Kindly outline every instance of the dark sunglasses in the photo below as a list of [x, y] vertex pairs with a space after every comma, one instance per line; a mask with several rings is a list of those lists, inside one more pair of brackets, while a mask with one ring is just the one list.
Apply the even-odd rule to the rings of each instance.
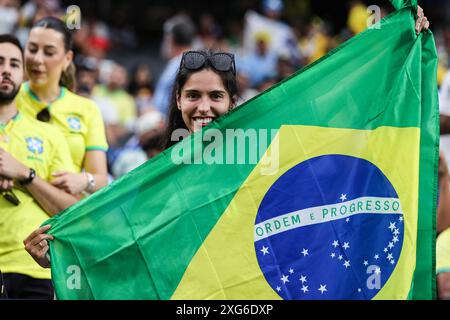
[[37, 120], [44, 122], [49, 122], [51, 118], [51, 116], [48, 107], [47, 107], [43, 109], [36, 115]]
[[19, 206], [21, 202], [20, 201], [15, 194], [11, 191], [2, 191], [1, 194], [7, 201], [16, 206]]
[[225, 72], [232, 71], [234, 76], [236, 75], [235, 60], [233, 54], [224, 52], [219, 52], [210, 54], [205, 52], [197, 51], [187, 51], [183, 53], [182, 59], [180, 65], [180, 69], [185, 68], [189, 70], [197, 70], [203, 67], [207, 62], [211, 66], [216, 70], [221, 72]]

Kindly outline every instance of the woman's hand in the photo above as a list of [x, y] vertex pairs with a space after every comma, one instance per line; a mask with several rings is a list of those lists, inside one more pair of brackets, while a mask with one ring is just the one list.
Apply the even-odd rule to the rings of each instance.
[[428, 30], [428, 29], [430, 25], [429, 20], [428, 22], [427, 17], [425, 17], [423, 10], [419, 5], [418, 7], [417, 16], [418, 16], [415, 27], [416, 31], [417, 35], [418, 34], [424, 30], [422, 29]]
[[66, 172], [60, 171], [62, 172], [56, 172], [51, 175], [56, 178], [50, 182], [51, 184], [56, 187], [65, 191], [70, 194], [74, 195], [78, 195], [88, 187], [88, 181], [87, 176], [83, 173], [72, 173]]
[[23, 242], [25, 246], [25, 249], [41, 267], [46, 268], [50, 268], [50, 262], [46, 255], [49, 249], [47, 240], [53, 240], [54, 238], [53, 236], [45, 233], [52, 227], [48, 225], [36, 230], [29, 235]]

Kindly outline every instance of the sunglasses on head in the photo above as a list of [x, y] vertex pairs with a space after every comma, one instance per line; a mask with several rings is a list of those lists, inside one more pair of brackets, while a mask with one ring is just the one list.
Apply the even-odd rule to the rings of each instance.
[[51, 116], [48, 107], [47, 107], [43, 109], [36, 115], [37, 120], [44, 122], [49, 122], [51, 118]]
[[222, 52], [213, 53], [209, 53], [198, 51], [187, 51], [183, 53], [180, 68], [184, 68], [190, 70], [196, 70], [200, 69], [207, 63], [216, 70], [221, 72], [225, 72], [232, 71], [235, 76], [236, 72], [235, 64], [234, 55], [230, 53]]
[[18, 206], [20, 205], [20, 201], [15, 194], [11, 191], [2, 191], [1, 194], [7, 201], [16, 206]]

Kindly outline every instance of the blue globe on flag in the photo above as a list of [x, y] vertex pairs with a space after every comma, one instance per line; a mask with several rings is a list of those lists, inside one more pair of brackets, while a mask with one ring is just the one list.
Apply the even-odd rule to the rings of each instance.
[[269, 285], [284, 299], [371, 299], [383, 288], [396, 266], [402, 249], [404, 230], [403, 225], [404, 219], [400, 201], [396, 192], [387, 178], [375, 165], [364, 159], [342, 155], [327, 155], [310, 159], [299, 164], [286, 172], [273, 184], [264, 197], [259, 207], [255, 225], [255, 249], [259, 265]]

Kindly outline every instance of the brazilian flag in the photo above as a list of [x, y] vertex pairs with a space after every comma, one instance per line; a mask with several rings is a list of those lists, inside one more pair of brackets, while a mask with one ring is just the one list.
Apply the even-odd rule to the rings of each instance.
[[415, 34], [416, 1], [393, 1], [398, 10], [374, 26], [343, 44], [323, 58], [183, 140], [126, 176], [46, 222], [55, 238], [50, 247], [52, 275], [58, 299], [433, 299], [435, 289], [434, 247], [438, 151], [437, 55], [431, 31]]

